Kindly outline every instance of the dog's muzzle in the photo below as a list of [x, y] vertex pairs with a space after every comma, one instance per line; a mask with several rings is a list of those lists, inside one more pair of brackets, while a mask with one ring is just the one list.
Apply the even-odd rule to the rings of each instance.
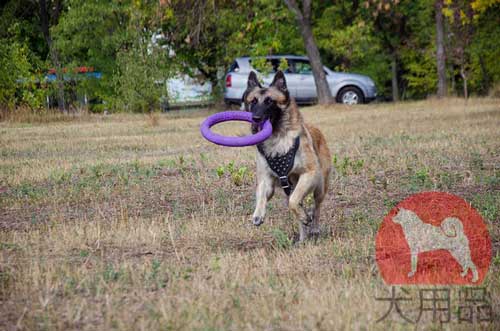
[[252, 117], [252, 121], [257, 124], [261, 123], [262, 121], [262, 116], [254, 115]]

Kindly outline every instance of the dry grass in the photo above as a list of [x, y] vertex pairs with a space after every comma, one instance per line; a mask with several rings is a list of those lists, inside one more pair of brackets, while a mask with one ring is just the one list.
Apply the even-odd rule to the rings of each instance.
[[[500, 99], [473, 99], [466, 104], [460, 99], [410, 103], [370, 105], [353, 108], [307, 108], [302, 110], [308, 120], [318, 125], [327, 136], [336, 172], [325, 208], [321, 239], [302, 246], [292, 245], [298, 230], [285, 209], [283, 196], [279, 195], [271, 202], [266, 223], [260, 228], [251, 227], [254, 184], [254, 148], [234, 149], [218, 147], [202, 140], [197, 129], [206, 112], [175, 113], [153, 117], [138, 115], [117, 115], [43, 124], [0, 123], [0, 329], [13, 330], [112, 330], [266, 330], [415, 329], [392, 315], [392, 320], [374, 323], [386, 310], [386, 303], [376, 302], [374, 297], [387, 294], [387, 288], [380, 279], [374, 260], [374, 237], [383, 216], [395, 203], [412, 193], [432, 189], [454, 192], [470, 201], [486, 217], [493, 240], [494, 260], [485, 284], [491, 294], [496, 321], [483, 326], [487, 329], [498, 329], [500, 322], [500, 218]], [[433, 325], [428, 321], [422, 322], [418, 329], [469, 329], [471, 325], [457, 324], [455, 319], [451, 325]], [[245, 134], [246, 126], [223, 125], [217, 129], [224, 133]], [[404, 312], [416, 316], [416, 302]]]
[[85, 108], [77, 109], [71, 109], [69, 113], [63, 113], [56, 109], [39, 109], [41, 110], [32, 109], [26, 106], [22, 106], [14, 109], [0, 109], [0, 122], [19, 123], [26, 123], [39, 124], [57, 122], [83, 121], [88, 121], [91, 116]]

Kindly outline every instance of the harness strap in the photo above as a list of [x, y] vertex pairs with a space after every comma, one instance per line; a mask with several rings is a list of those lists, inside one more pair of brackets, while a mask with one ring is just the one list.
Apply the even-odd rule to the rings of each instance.
[[291, 183], [289, 182], [288, 175], [293, 168], [295, 156], [300, 144], [300, 136], [296, 136], [293, 147], [287, 151], [287, 153], [273, 157], [268, 157], [265, 153], [263, 149], [263, 145], [258, 143], [257, 147], [258, 151], [263, 155], [267, 162], [274, 175], [279, 179], [281, 187], [282, 187], [286, 195], [290, 195], [293, 189]]

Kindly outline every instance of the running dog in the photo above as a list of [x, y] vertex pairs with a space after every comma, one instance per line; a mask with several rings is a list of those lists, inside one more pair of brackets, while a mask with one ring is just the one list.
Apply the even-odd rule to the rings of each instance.
[[470, 268], [473, 276], [472, 281], [475, 282], [479, 279], [477, 269], [471, 258], [469, 243], [468, 239], [464, 232], [462, 223], [458, 218], [452, 217], [448, 217], [443, 220], [440, 226], [435, 226], [423, 222], [413, 211], [402, 208], [399, 208], [398, 213], [391, 219], [396, 223], [401, 225], [411, 253], [411, 271], [407, 277], [413, 277], [417, 271], [418, 253], [442, 249], [448, 250], [461, 266], [462, 270], [461, 276], [466, 277]]
[[[328, 190], [331, 158], [325, 138], [319, 129], [304, 122], [303, 118], [294, 100], [290, 95], [283, 72], [279, 71], [275, 74], [274, 80], [268, 88], [262, 87], [254, 71], [248, 76], [247, 88], [243, 96], [244, 109], [252, 113], [252, 133], [258, 131], [259, 125], [269, 119], [273, 128], [272, 136], [257, 146], [256, 167], [257, 186], [256, 193], [256, 206], [253, 216], [253, 224], [258, 226], [263, 223], [266, 210], [266, 205], [273, 195], [276, 187], [282, 187], [288, 196], [288, 207], [294, 216], [299, 222], [299, 239], [301, 243], [310, 235], [319, 235], [319, 222], [321, 205]], [[312, 212], [308, 213], [303, 206], [302, 201], [310, 192], [314, 196], [314, 206]]]

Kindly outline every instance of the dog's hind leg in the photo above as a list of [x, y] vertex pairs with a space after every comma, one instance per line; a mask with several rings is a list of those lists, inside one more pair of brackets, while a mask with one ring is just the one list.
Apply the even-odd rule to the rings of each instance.
[[471, 270], [472, 274], [472, 282], [477, 282], [478, 278], [478, 272], [476, 267], [471, 261], [470, 264], [467, 265], [463, 267], [461, 274], [461, 277], [465, 278], [467, 275], [469, 270]]
[[461, 277], [466, 277], [468, 273], [468, 270], [471, 269], [467, 266], [466, 266], [462, 268]]
[[[470, 255], [470, 251], [469, 249], [463, 249], [464, 245], [461, 249], [450, 251], [451, 255], [455, 258], [462, 268], [461, 277], [465, 278], [467, 275], [469, 270], [471, 270], [472, 274], [472, 282], [476, 282], [478, 279], [478, 273], [476, 265], [475, 265], [471, 259]], [[464, 246], [466, 247], [468, 248], [468, 246]], [[468, 245], [468, 243], [465, 244]]]
[[314, 186], [315, 182], [315, 172], [308, 172], [301, 175], [293, 192], [290, 197], [289, 202], [289, 207], [291, 211], [299, 222], [299, 241], [302, 242], [306, 239], [308, 230], [309, 224], [312, 220], [302, 207], [301, 204], [305, 196], [311, 192]]
[[311, 229], [309, 235], [315, 237], [319, 236], [320, 230], [319, 223], [321, 208], [322, 203], [325, 197], [325, 193], [324, 186], [320, 185], [321, 186], [317, 186], [314, 192], [314, 208], [312, 214], [312, 220]]
[[266, 206], [269, 199], [271, 199], [274, 193], [274, 181], [272, 177], [266, 173], [263, 173], [259, 175], [256, 193], [256, 205], [255, 210], [253, 214], [253, 225], [257, 226], [261, 225], [264, 221], [266, 210]]

